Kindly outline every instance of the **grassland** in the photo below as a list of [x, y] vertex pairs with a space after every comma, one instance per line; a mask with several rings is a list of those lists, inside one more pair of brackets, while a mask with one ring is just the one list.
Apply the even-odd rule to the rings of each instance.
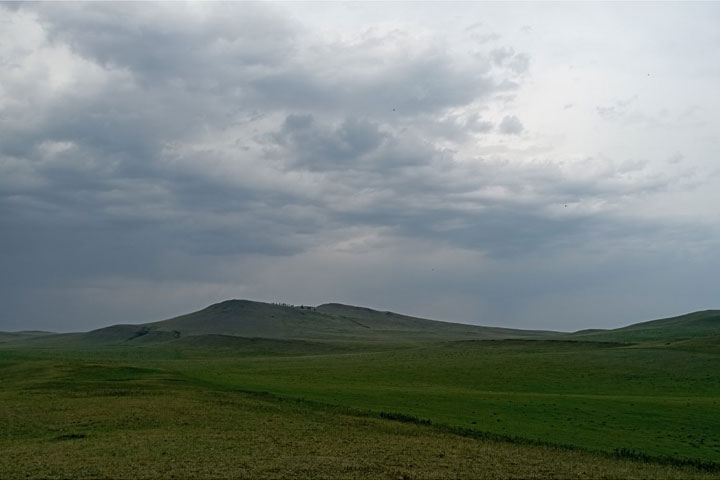
[[[502, 477], [541, 478], [712, 478], [713, 474], [693, 469], [613, 458], [575, 450], [484, 439], [454, 433], [440, 427], [389, 420], [370, 410], [338, 408], [313, 402], [287, 400], [235, 391], [182, 373], [177, 367], [203, 360], [192, 356], [169, 362], [168, 352], [139, 353], [136, 366], [128, 364], [126, 355], [115, 352], [45, 352], [41, 354], [4, 350], [0, 356], [0, 451], [0, 475], [4, 478], [226, 478], [230, 477], [307, 478], [498, 478]], [[157, 368], [160, 364], [176, 366], [175, 370]]]
[[[682, 335], [682, 325], [671, 321], [667, 340], [658, 340], [656, 324], [650, 341], [629, 344], [614, 331], [602, 332], [616, 341], [581, 341], [577, 336], [535, 332], [505, 340], [458, 340], [470, 331], [454, 326], [444, 340], [442, 328], [408, 317], [397, 319], [397, 326], [387, 313], [332, 306], [327, 309], [381, 332], [373, 341], [352, 338], [271, 339], [212, 334], [212, 317], [203, 315], [201, 326], [171, 322], [156, 330], [140, 326], [120, 326], [80, 335], [7, 337], [0, 342], [0, 478], [41, 477], [125, 477], [526, 478], [712, 478], [720, 474], [720, 364], [716, 332], [705, 315], [698, 334], [694, 326]], [[286, 331], [294, 331], [291, 312], [283, 310]], [[478, 337], [493, 337], [497, 332], [478, 330]], [[411, 332], [408, 341], [400, 341], [402, 331]], [[225, 328], [233, 328], [229, 318], [221, 318]], [[327, 310], [320, 315], [339, 315]]]
[[650, 455], [714, 461], [720, 461], [720, 379], [714, 372], [720, 371], [720, 356], [673, 350], [648, 349], [556, 342], [509, 342], [464, 342], [379, 352], [293, 358], [215, 358], [176, 364], [178, 371], [191, 377], [229, 388], [270, 392], [290, 398], [298, 397], [327, 403], [380, 411], [400, 412], [437, 423], [609, 452], [619, 449], [637, 450]]

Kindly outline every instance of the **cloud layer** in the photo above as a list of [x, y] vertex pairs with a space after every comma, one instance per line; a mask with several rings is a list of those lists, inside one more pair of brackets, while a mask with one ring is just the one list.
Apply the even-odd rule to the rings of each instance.
[[[657, 282], [656, 274], [702, 282], [716, 258], [718, 208], [706, 206], [718, 196], [712, 187], [718, 171], [711, 161], [719, 146], [706, 139], [690, 146], [684, 139], [706, 135], [717, 124], [701, 107], [649, 105], [642, 93], [613, 92], [583, 110], [589, 99], [564, 98], [548, 88], [557, 112], [586, 116], [586, 128], [567, 140], [554, 133], [566, 124], [568, 137], [579, 127], [573, 120], [537, 116], [546, 97], [532, 92], [554, 75], [543, 50], [522, 52], [510, 37], [471, 23], [459, 39], [431, 21], [359, 20], [342, 32], [274, 4], [46, 4], [2, 6], [0, 95], [0, 247], [2, 300], [8, 307], [0, 329], [43, 328], [61, 330], [158, 319], [232, 296], [308, 303], [343, 301], [451, 320], [541, 328], [582, 328], [619, 313], [623, 319], [707, 307], [717, 291], [697, 291], [670, 303], [665, 296], [679, 281]], [[579, 147], [574, 142], [594, 133], [606, 143]], [[677, 142], [652, 140], [667, 128], [675, 130]], [[630, 150], [618, 149], [626, 129], [634, 130]], [[517, 35], [532, 35], [524, 24]], [[625, 298], [633, 288], [638, 298]]]

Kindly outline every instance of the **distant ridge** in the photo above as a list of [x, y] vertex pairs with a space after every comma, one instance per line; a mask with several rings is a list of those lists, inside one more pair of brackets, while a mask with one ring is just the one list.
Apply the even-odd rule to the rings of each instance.
[[53, 335], [56, 335], [51, 332], [32, 330], [24, 330], [26, 331], [8, 332], [0, 332], [0, 343], [38, 337]]
[[643, 322], [611, 330], [584, 330], [573, 333], [568, 336], [576, 339], [625, 342], [674, 341], [720, 335], [720, 310], [705, 310], [679, 316]]
[[[331, 303], [318, 306], [296, 306], [234, 299], [217, 303], [195, 312], [161, 321], [142, 324], [118, 324], [83, 333], [43, 336], [31, 341], [35, 345], [91, 346], [96, 345], [150, 345], [157, 344], [193, 346], [210, 345], [226, 347], [237, 346], [275, 349], [290, 346], [277, 341], [300, 342], [301, 350], [321, 344], [347, 344], [372, 342], [387, 343], [400, 343], [433, 341], [546, 338], [560, 333], [487, 327], [430, 320], [360, 307]], [[267, 341], [261, 346], [260, 338]]]
[[55, 334], [42, 331], [0, 332], [0, 345], [33, 345], [38, 347], [127, 345], [150, 346], [160, 344], [204, 348], [240, 348], [261, 351], [325, 351], [331, 346], [373, 343], [409, 343], [435, 341], [519, 339], [524, 340], [550, 340], [611, 342], [628, 344], [661, 342], [665, 345], [673, 344], [680, 348], [701, 348], [707, 351], [720, 351], [720, 310], [707, 310], [669, 318], [639, 323], [616, 329], [589, 329], [570, 333], [535, 330], [523, 330], [462, 324], [432, 320], [338, 303], [328, 303], [317, 306], [299, 306], [234, 299], [217, 303], [195, 312], [161, 321], [142, 324], [118, 324], [84, 333]]

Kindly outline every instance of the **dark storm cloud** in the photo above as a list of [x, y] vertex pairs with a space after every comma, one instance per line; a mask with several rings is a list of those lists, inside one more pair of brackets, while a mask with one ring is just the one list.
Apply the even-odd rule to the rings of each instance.
[[301, 167], [320, 170], [354, 168], [361, 164], [363, 157], [380, 146], [386, 136], [379, 129], [377, 125], [365, 120], [353, 118], [348, 118], [335, 128], [326, 128], [316, 122], [312, 115], [304, 114], [290, 114], [286, 118], [278, 134], [274, 135], [276, 142], [291, 152], [297, 152], [297, 165]]
[[[611, 207], [629, 195], [648, 194], [669, 188], [671, 177], [650, 176], [642, 181], [643, 163], [632, 162], [612, 166], [590, 158], [580, 167], [585, 176], [576, 176], [551, 164], [515, 166], [506, 162], [480, 161], [464, 165], [456, 162], [453, 154], [407, 132], [378, 132], [377, 128], [367, 126], [364, 130], [369, 141], [361, 142], [362, 148], [350, 149], [345, 142], [347, 120], [338, 126], [323, 124], [310, 115], [293, 114], [287, 117], [278, 133], [266, 138], [281, 148], [279, 155], [295, 167], [321, 171], [332, 184], [340, 188], [340, 192], [324, 192], [319, 200], [326, 204], [328, 225], [365, 225], [387, 229], [400, 237], [425, 239], [502, 257], [534, 255], [540, 251], [555, 250], [582, 245], [590, 239], [604, 236], [643, 236], [658, 226], [623, 221], [603, 212], [591, 213], [592, 206], [600, 204]], [[338, 197], [362, 197], [362, 203], [344, 203]], [[574, 213], [568, 214], [568, 203]]]
[[282, 64], [293, 51], [296, 28], [269, 7], [246, 3], [241, 9], [228, 4], [218, 4], [211, 9], [190, 5], [178, 5], [171, 9], [159, 4], [109, 4], [99, 8], [79, 5], [47, 6], [38, 9], [41, 21], [47, 29], [50, 39], [68, 44], [74, 51], [107, 67], [128, 69], [147, 86], [165, 85], [177, 81], [191, 88], [209, 89], [216, 88], [231, 88], [236, 80], [235, 75], [247, 68]]
[[[223, 5], [211, 11], [193, 13], [191, 6], [176, 6], [177, 13], [156, 5], [112, 5], [102, 8], [88, 8], [84, 6], [56, 7], [50, 6], [40, 9], [40, 17], [52, 40], [67, 43], [75, 52], [107, 68], [127, 69], [139, 85], [150, 90], [179, 89], [193, 95], [222, 96], [226, 104], [245, 109], [251, 107], [284, 110], [311, 109], [350, 112], [354, 115], [390, 115], [393, 108], [398, 116], [436, 112], [450, 106], [460, 106], [495, 90], [498, 86], [487, 74], [484, 62], [467, 63], [455, 61], [440, 48], [430, 44], [413, 46], [413, 40], [400, 32], [369, 32], [357, 42], [325, 45], [308, 45], [305, 32], [266, 5], [245, 4], [241, 7], [234, 5]], [[383, 44], [394, 45], [390, 51], [385, 50]]]
[[[276, 109], [312, 109], [322, 112], [348, 112], [357, 116], [372, 116], [376, 117], [407, 116], [437, 112], [452, 106], [461, 106], [477, 98], [494, 92], [497, 87], [491, 79], [472, 69], [462, 70], [434, 52], [429, 52], [429, 57], [405, 59], [399, 56], [386, 59], [375, 74], [367, 78], [355, 76], [350, 72], [331, 72], [328, 76], [320, 75], [315, 71], [291, 68], [254, 79], [250, 85], [254, 96], [252, 100], [256, 105]], [[358, 47], [343, 47], [312, 59], [316, 65], [329, 60], [335, 56], [339, 58], [354, 54], [351, 50]]]

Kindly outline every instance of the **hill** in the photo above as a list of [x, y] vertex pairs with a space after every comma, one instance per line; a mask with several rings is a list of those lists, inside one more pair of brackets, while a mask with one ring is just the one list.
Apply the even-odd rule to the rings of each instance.
[[311, 341], [374, 342], [381, 341], [392, 342], [441, 340], [512, 338], [529, 338], [553, 333], [476, 326], [431, 320], [339, 304], [327, 304], [316, 307], [300, 307], [242, 300], [227, 300], [196, 312], [166, 320], [137, 326], [116, 326], [89, 332], [89, 336], [106, 340], [113, 338], [138, 341], [145, 337], [164, 341], [202, 335], [215, 335], [282, 340]]
[[[273, 351], [284, 348], [293, 351], [327, 350], [327, 344], [406, 343], [432, 341], [547, 338], [561, 335], [556, 332], [521, 330], [460, 324], [426, 319], [334, 303], [321, 305], [317, 307], [293, 306], [243, 300], [228, 300], [207, 307], [198, 311], [166, 320], [142, 324], [127, 324], [115, 325], [83, 333], [45, 335], [34, 338], [24, 336], [21, 343], [39, 346], [67, 346], [136, 345], [163, 344], [181, 347], [221, 346], [228, 349], [232, 346]], [[265, 339], [265, 344], [261, 345], [260, 339]], [[288, 342], [297, 342], [292, 347]]]
[[[56, 334], [36, 331], [0, 333], [0, 344], [9, 345], [59, 346], [148, 345], [162, 344], [183, 347], [237, 348], [261, 351], [292, 351], [299, 352], [324, 351], [328, 344], [351, 346], [372, 343], [376, 345], [436, 341], [520, 339], [525, 340], [560, 340], [625, 343], [664, 344], [672, 343], [683, 349], [699, 348], [708, 351], [720, 351], [720, 310], [708, 310], [675, 317], [639, 323], [615, 329], [592, 329], [568, 333], [538, 330], [524, 330], [463, 324], [426, 319], [385, 311], [336, 303], [324, 304], [316, 307], [294, 306], [242, 300], [226, 300], [195, 312], [152, 323], [114, 325], [83, 333]], [[291, 346], [288, 342], [303, 342]]]
[[19, 331], [17, 332], [0, 332], [0, 343], [19, 341], [27, 339], [35, 338], [54, 335], [52, 332], [40, 331]]
[[592, 340], [631, 343], [666, 341], [672, 342], [720, 335], [720, 310], [706, 310], [669, 318], [649, 321], [609, 330], [584, 330], [569, 334], [569, 338], [581, 340]]

